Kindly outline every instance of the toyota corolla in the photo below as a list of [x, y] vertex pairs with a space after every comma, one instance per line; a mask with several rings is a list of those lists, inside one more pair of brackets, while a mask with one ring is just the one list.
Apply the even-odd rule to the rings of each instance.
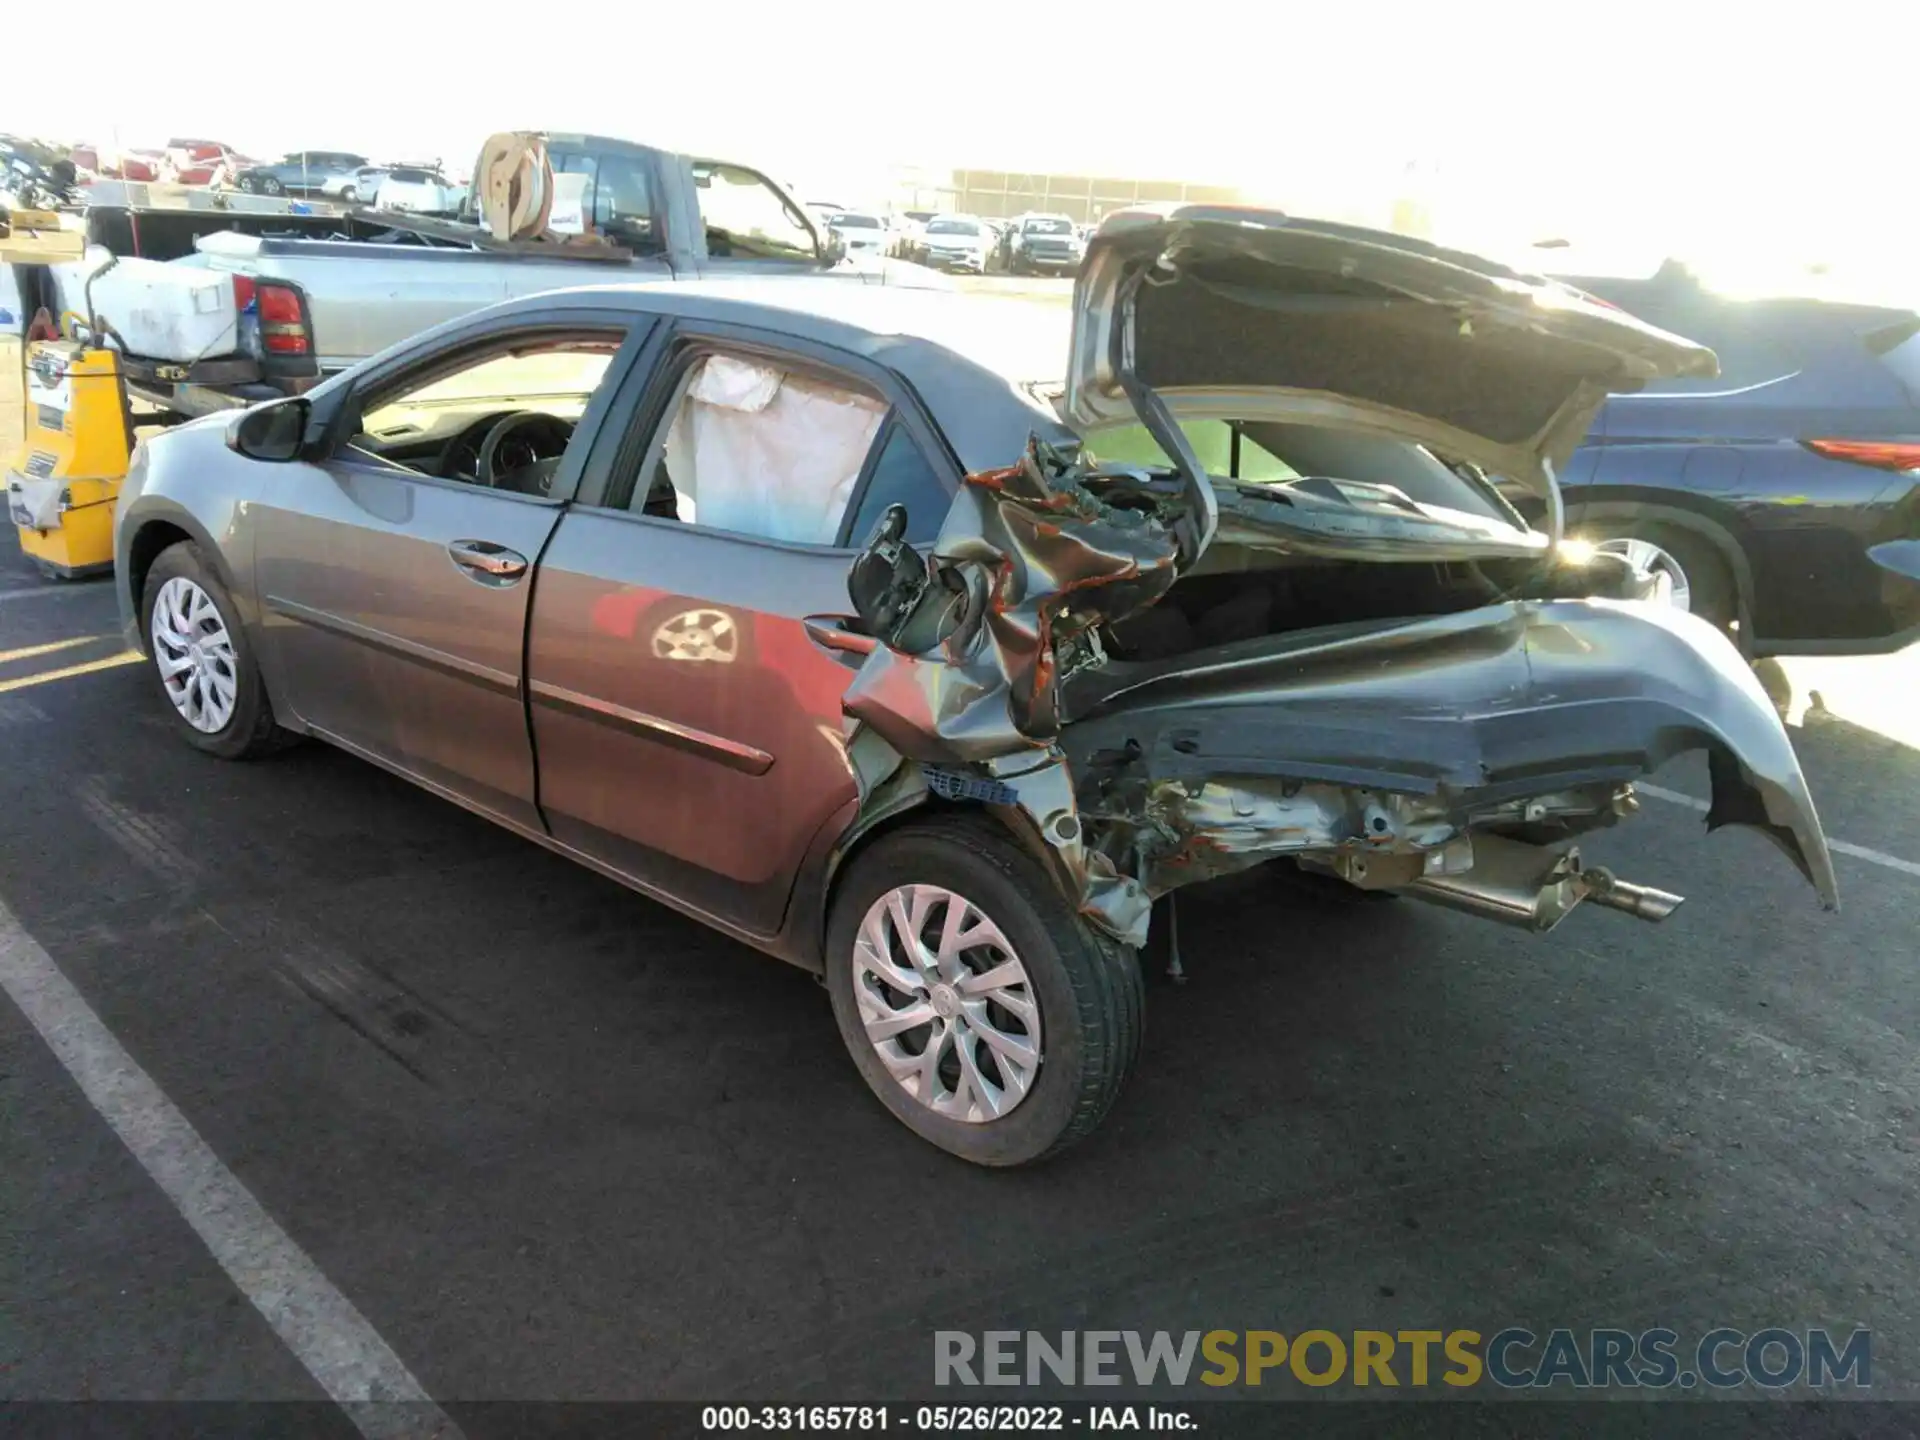
[[[824, 979], [841, 1035], [867, 1085], [913, 1131], [966, 1160], [1008, 1166], [1052, 1154], [1098, 1125], [1137, 1054], [1143, 1007], [1140, 948], [1182, 885], [1266, 863], [1544, 931], [1583, 902], [1648, 922], [1681, 897], [1582, 862], [1578, 837], [1632, 817], [1635, 781], [1684, 751], [1704, 751], [1714, 790], [1707, 824], [1758, 828], [1829, 905], [1837, 902], [1828, 848], [1783, 726], [1731, 643], [1617, 554], [1562, 555], [1555, 475], [1607, 395], [1667, 375], [1713, 373], [1712, 353], [1542, 280], [1396, 236], [1250, 211], [1188, 208], [1112, 215], [1090, 243], [1070, 316], [1017, 302], [796, 280], [578, 289], [511, 302], [433, 330], [294, 399], [186, 425], [142, 446], [117, 510], [117, 579], [129, 630], [151, 658], [156, 697], [184, 740], [218, 757], [260, 756], [301, 735], [337, 745]], [[1548, 519], [1536, 532], [1502, 496], [1531, 490]]]

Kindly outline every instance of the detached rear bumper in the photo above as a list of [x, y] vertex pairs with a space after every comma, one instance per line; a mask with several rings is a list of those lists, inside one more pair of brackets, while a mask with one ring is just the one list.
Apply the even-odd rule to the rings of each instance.
[[1714, 791], [1707, 826], [1752, 825], [1779, 845], [1831, 909], [1838, 906], [1837, 884], [1822, 828], [1786, 731], [1760, 684], [1726, 638], [1699, 619], [1663, 606], [1581, 600], [1509, 603], [1385, 628], [1299, 635], [1223, 648], [1149, 666], [1110, 665], [1075, 680], [1060, 742], [1076, 775], [1094, 774], [1120, 756], [1149, 784], [1256, 775], [1437, 799], [1460, 813], [1577, 786], [1634, 781], [1689, 750], [1705, 749]]

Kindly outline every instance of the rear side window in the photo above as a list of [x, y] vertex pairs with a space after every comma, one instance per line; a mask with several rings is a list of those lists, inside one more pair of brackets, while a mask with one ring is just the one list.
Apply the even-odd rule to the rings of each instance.
[[740, 167], [703, 161], [693, 164], [696, 192], [710, 257], [720, 259], [817, 260], [818, 252], [814, 231], [797, 211], [764, 177]]
[[639, 512], [763, 539], [824, 546], [834, 546], [888, 410], [884, 400], [842, 380], [759, 358], [715, 353], [696, 358], [683, 377], [670, 416], [650, 447], [646, 487], [636, 486], [629, 505]]
[[1804, 367], [1799, 357], [1766, 327], [1728, 310], [1717, 312], [1677, 310], [1664, 314], [1640, 313], [1638, 318], [1715, 350], [1721, 373], [1715, 378], [1669, 377], [1647, 383], [1645, 393], [1712, 393], [1745, 389], [1790, 375]]
[[1920, 403], [1920, 316], [1912, 320], [1888, 327], [1867, 337], [1867, 346], [1905, 387], [1916, 403]]
[[581, 212], [595, 233], [638, 254], [658, 253], [662, 248], [655, 223], [651, 169], [643, 157], [573, 153], [553, 157], [553, 166], [559, 173], [586, 175]]
[[917, 543], [935, 539], [951, 505], [951, 497], [944, 483], [906, 427], [895, 420], [886, 427], [858, 508], [846, 533], [848, 544], [861, 546], [890, 504], [904, 505], [908, 518], [906, 538]]

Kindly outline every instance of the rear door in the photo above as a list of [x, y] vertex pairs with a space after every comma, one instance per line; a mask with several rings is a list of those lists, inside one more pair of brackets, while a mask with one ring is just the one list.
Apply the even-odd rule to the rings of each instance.
[[[630, 314], [573, 310], [515, 317], [512, 326], [471, 329], [371, 372], [357, 391], [358, 424], [321, 459], [284, 466], [254, 515], [255, 565], [268, 660], [299, 719], [331, 739], [499, 820], [537, 830], [533, 765], [524, 709], [523, 651], [533, 570], [576, 483], [586, 451], [645, 323]], [[519, 434], [533, 454], [562, 449], [544, 494], [536, 489], [538, 469], [516, 468], [526, 492], [475, 484], [472, 468], [486, 433], [508, 415], [532, 411], [542, 415]], [[524, 361], [528, 375], [511, 395], [460, 394], [461, 378]], [[537, 392], [541, 365], [596, 386], [583, 394], [561, 382]], [[507, 436], [495, 455], [519, 456]]]
[[[873, 643], [850, 621], [846, 579], [856, 544], [891, 500], [907, 504], [917, 538], [937, 532], [960, 476], [904, 387], [868, 363], [786, 337], [727, 327], [685, 326], [662, 340], [660, 364], [631, 378], [617, 408], [630, 420], [623, 438], [609, 424], [576, 504], [561, 522], [542, 562], [528, 646], [531, 721], [540, 762], [542, 811], [553, 836], [620, 874], [748, 934], [777, 932], [798, 866], [824, 825], [855, 799], [843, 745], [842, 694]], [[727, 381], [769, 396], [764, 425], [720, 417], [710, 437], [695, 433], [708, 402], [707, 361], [734, 362]]]

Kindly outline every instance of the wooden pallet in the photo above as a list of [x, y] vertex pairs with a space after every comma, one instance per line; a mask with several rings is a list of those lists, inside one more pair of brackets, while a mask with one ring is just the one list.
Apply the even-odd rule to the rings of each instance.
[[22, 210], [0, 211], [0, 263], [23, 264], [58, 264], [81, 258], [85, 250], [85, 235], [82, 231], [62, 229], [60, 216], [52, 211]]

